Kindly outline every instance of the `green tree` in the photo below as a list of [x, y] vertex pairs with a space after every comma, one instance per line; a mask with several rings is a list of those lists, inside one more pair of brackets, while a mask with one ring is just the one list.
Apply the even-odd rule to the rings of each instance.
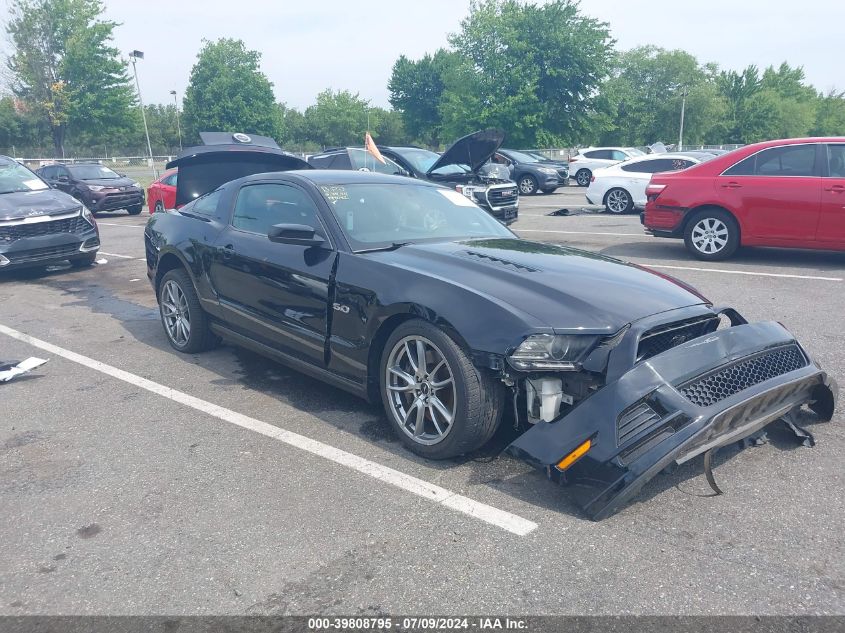
[[401, 115], [404, 128], [410, 136], [430, 146], [439, 146], [443, 141], [441, 134], [441, 110], [446, 83], [446, 78], [461, 61], [457, 54], [439, 48], [433, 55], [426, 54], [419, 61], [413, 61], [402, 55], [394, 64], [388, 86], [391, 104]]
[[597, 89], [609, 71], [613, 43], [606, 24], [581, 14], [577, 2], [570, 0], [554, 0], [540, 5], [511, 0], [474, 0], [459, 32], [449, 39], [454, 49], [465, 61], [462, 65], [451, 68], [445, 80], [446, 94], [440, 109], [444, 127], [452, 135], [460, 129], [466, 130], [461, 117], [472, 113], [473, 125], [500, 127], [507, 131], [509, 143], [523, 146], [556, 143], [567, 143], [579, 136], [597, 104]]
[[845, 135], [845, 92], [838, 92], [832, 90], [826, 95], [820, 96], [817, 103], [816, 120], [811, 133], [820, 136], [841, 136]]
[[279, 117], [272, 84], [259, 68], [261, 56], [259, 52], [247, 49], [243, 41], [223, 38], [213, 42], [205, 41], [191, 72], [188, 88], [185, 93], [183, 111], [183, 122], [186, 142], [192, 143], [198, 140], [200, 131], [239, 131], [273, 137], [278, 131]]
[[[309, 138], [324, 147], [362, 145], [367, 127], [367, 114], [370, 109], [369, 102], [347, 90], [334, 91], [328, 88], [317, 95], [316, 104], [308, 107], [304, 112], [305, 125], [309, 133]], [[371, 119], [371, 125], [375, 122]]]
[[700, 65], [695, 57], [684, 51], [645, 46], [636, 48], [619, 55], [613, 76], [602, 88], [615, 112], [612, 124], [603, 136], [602, 142], [610, 144], [645, 145], [659, 141], [673, 142], [678, 138], [680, 129], [680, 115], [685, 96], [685, 115], [684, 140], [688, 143], [702, 143], [708, 140], [717, 122], [724, 118], [727, 108], [724, 98], [719, 94], [715, 81], [716, 67]]
[[126, 63], [119, 59], [118, 52], [111, 44], [117, 23], [99, 18], [104, 10], [101, 0], [13, 0], [10, 7], [10, 18], [6, 28], [13, 49], [7, 63], [12, 75], [12, 87], [15, 94], [26, 100], [35, 115], [41, 117], [49, 127], [56, 156], [63, 155], [66, 134], [96, 130], [101, 133], [126, 125], [134, 99], [128, 78]]

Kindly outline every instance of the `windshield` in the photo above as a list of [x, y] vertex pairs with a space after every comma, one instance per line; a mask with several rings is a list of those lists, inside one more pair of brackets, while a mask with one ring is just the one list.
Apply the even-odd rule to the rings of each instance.
[[391, 159], [384, 157], [385, 163], [381, 163], [365, 150], [357, 148], [348, 148], [348, 154], [351, 162], [354, 169], [370, 171], [391, 175], [401, 175], [406, 174], [402, 168]]
[[121, 176], [107, 167], [99, 165], [76, 165], [67, 167], [75, 178], [81, 180], [109, 180], [122, 178]]
[[625, 152], [626, 152], [631, 156], [644, 156], [647, 154], [646, 153], [636, 148], [625, 148]]
[[[432, 151], [416, 148], [402, 148], [395, 150], [399, 154], [413, 166], [416, 171], [423, 173], [428, 173], [431, 168], [440, 157], [440, 155]], [[469, 166], [453, 164], [440, 167], [432, 173], [444, 175], [455, 174], [463, 174], [470, 171]]]
[[534, 152], [524, 152], [533, 157], [539, 162], [555, 162], [554, 160], [542, 154]]
[[25, 192], [48, 189], [48, 185], [35, 174], [25, 167], [21, 165], [16, 161], [4, 158], [0, 158], [0, 194], [5, 194], [19, 192]]
[[539, 162], [536, 157], [527, 153], [520, 152], [511, 150], [507, 153], [512, 159], [519, 163], [534, 163]]
[[353, 184], [319, 185], [350, 244], [355, 251], [388, 246], [393, 244], [434, 240], [439, 241], [485, 237], [515, 238], [510, 231], [464, 196], [455, 190], [416, 184]]

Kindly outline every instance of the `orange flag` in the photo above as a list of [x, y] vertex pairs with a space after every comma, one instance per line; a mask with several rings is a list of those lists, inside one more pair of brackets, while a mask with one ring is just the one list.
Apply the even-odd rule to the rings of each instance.
[[383, 156], [382, 156], [368, 130], [365, 135], [365, 147], [366, 151], [382, 164], [387, 164]]

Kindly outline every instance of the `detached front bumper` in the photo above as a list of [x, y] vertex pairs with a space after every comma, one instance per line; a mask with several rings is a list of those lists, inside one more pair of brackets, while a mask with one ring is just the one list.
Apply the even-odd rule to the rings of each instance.
[[550, 423], [538, 423], [507, 447], [507, 452], [551, 473], [559, 462], [587, 440], [592, 440], [588, 452], [560, 475], [588, 516], [596, 521], [611, 515], [638, 493], [645, 484], [668, 465], [682, 463], [702, 453], [743, 439], [806, 403], [828, 420], [832, 414], [838, 391], [836, 383], [811, 359], [790, 333], [777, 322], [737, 325], [696, 338], [637, 364], [563, 416]]

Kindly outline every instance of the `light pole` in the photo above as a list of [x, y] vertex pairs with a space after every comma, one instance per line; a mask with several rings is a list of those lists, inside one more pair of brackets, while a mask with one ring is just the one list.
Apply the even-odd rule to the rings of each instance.
[[179, 138], [180, 152], [182, 149], [182, 139], [180, 123], [179, 115], [179, 111], [177, 98], [177, 94], [176, 90], [171, 90], [170, 93], [174, 98], [174, 102], [176, 110], [177, 129]]
[[680, 116], [679, 139], [678, 146], [678, 150], [681, 151], [683, 150], [683, 135], [684, 127], [685, 107], [685, 103], [688, 92], [688, 87], [682, 87], [682, 106]]
[[133, 66], [133, 71], [136, 83], [136, 84], [145, 132], [149, 155], [149, 165], [152, 171], [154, 178], [158, 178], [154, 165], [149, 133], [145, 113], [136, 66], [136, 60], [144, 58], [144, 53], [138, 50], [134, 50], [129, 53], [129, 56]]

